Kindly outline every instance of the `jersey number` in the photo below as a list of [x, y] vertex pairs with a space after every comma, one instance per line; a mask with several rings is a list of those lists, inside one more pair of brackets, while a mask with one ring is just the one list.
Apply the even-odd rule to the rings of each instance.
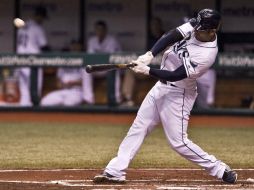
[[174, 45], [174, 48], [173, 46], [175, 54], [178, 54], [179, 59], [181, 59], [183, 57], [188, 57], [189, 55], [188, 51], [186, 47], [186, 41], [182, 40], [184, 41], [178, 42], [178, 43]]

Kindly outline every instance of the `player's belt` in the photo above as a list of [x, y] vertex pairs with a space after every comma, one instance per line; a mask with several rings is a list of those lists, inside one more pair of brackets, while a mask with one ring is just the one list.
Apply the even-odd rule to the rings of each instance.
[[165, 80], [161, 79], [160, 82], [166, 85], [171, 85], [169, 86], [177, 87], [177, 86], [171, 83], [169, 83]]

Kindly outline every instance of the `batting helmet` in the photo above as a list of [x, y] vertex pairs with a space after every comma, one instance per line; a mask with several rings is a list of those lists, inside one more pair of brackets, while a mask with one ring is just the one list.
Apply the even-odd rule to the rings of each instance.
[[214, 10], [210, 9], [204, 9], [198, 12], [197, 20], [199, 24], [198, 25], [197, 30], [202, 30], [217, 29], [220, 24], [221, 18], [221, 17], [220, 13]]

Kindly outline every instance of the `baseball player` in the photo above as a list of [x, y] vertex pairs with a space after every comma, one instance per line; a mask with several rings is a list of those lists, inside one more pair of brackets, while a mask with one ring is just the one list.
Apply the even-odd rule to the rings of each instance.
[[[108, 31], [107, 24], [103, 21], [98, 20], [95, 24], [95, 33], [96, 35], [89, 38], [87, 46], [87, 52], [92, 54], [93, 53], [112, 53], [121, 51], [121, 47], [119, 43], [115, 37], [111, 35], [108, 34]], [[87, 103], [92, 104], [94, 103], [93, 82], [93, 78], [94, 76], [98, 77], [105, 76], [107, 72], [102, 72], [91, 75], [85, 71], [83, 73], [83, 83], [84, 95], [84, 99]], [[116, 100], [119, 104], [121, 98], [120, 97], [120, 72], [117, 71], [116, 73], [115, 90], [115, 94]]]
[[[82, 77], [83, 69], [81, 68], [69, 68], [63, 67], [65, 68], [58, 68], [57, 73], [57, 86], [59, 89], [52, 92], [51, 92], [42, 98], [41, 102], [41, 106], [73, 106], [81, 104], [83, 101]], [[72, 40], [70, 43], [69, 47], [68, 47], [62, 50], [64, 51], [73, 52], [81, 52], [82, 50], [82, 45], [80, 41], [76, 40]]]
[[[17, 48], [16, 52], [19, 54], [37, 54], [47, 47], [47, 41], [46, 36], [44, 30], [41, 25], [43, 21], [47, 16], [47, 13], [45, 8], [40, 6], [38, 7], [37, 7], [35, 11], [34, 18], [30, 20], [27, 21], [24, 27], [20, 28], [17, 33]], [[30, 81], [31, 69], [26, 67], [24, 68], [16, 69], [15, 72], [16, 77], [19, 79], [20, 99], [20, 105], [23, 106], [30, 106], [32, 105], [30, 93]], [[42, 69], [38, 69], [38, 94], [42, 93], [41, 92], [42, 86], [42, 78], [43, 76]]]
[[213, 106], [215, 97], [216, 76], [216, 72], [214, 69], [210, 69], [200, 77], [197, 79], [197, 83], [198, 95], [196, 100], [196, 104], [198, 108], [204, 108], [206, 109]]
[[[138, 64], [133, 69], [134, 72], [152, 76], [158, 78], [159, 80], [146, 96], [128, 133], [120, 145], [117, 156], [110, 161], [102, 174], [94, 177], [94, 183], [109, 182], [117, 182], [121, 183], [125, 181], [125, 171], [128, 167], [130, 162], [138, 151], [144, 139], [154, 128], [161, 121], [169, 145], [178, 153], [185, 158], [197, 164], [206, 170], [210, 175], [229, 183], [235, 183], [237, 180], [237, 174], [224, 163], [220, 160], [204, 151], [197, 145], [188, 139], [187, 130], [189, 116], [197, 95], [196, 86], [196, 79], [208, 70], [210, 66], [214, 63], [218, 50], [216, 33], [220, 25], [221, 16], [217, 11], [209, 9], [204, 9], [199, 12], [197, 17], [192, 19], [188, 22], [168, 32], [157, 41], [150, 51], [140, 57], [136, 60], [131, 62]], [[155, 56], [169, 46], [172, 45], [164, 53], [160, 69], [151, 68], [147, 66]]]
[[57, 72], [57, 77], [59, 81], [58, 85], [60, 89], [52, 92], [42, 98], [41, 103], [42, 106], [51, 106], [60, 105], [69, 106], [73, 106], [81, 104], [83, 100], [83, 96], [82, 85], [81, 86], [82, 80], [82, 69], [78, 68], [59, 68]]

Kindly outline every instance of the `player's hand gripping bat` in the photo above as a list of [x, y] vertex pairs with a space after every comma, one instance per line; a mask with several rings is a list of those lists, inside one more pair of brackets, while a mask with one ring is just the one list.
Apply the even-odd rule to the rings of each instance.
[[124, 64], [120, 63], [121, 64], [101, 64], [87, 65], [86, 67], [86, 71], [89, 73], [103, 71], [107, 71], [117, 69], [125, 69], [133, 67], [137, 66], [136, 65], [135, 63]]

